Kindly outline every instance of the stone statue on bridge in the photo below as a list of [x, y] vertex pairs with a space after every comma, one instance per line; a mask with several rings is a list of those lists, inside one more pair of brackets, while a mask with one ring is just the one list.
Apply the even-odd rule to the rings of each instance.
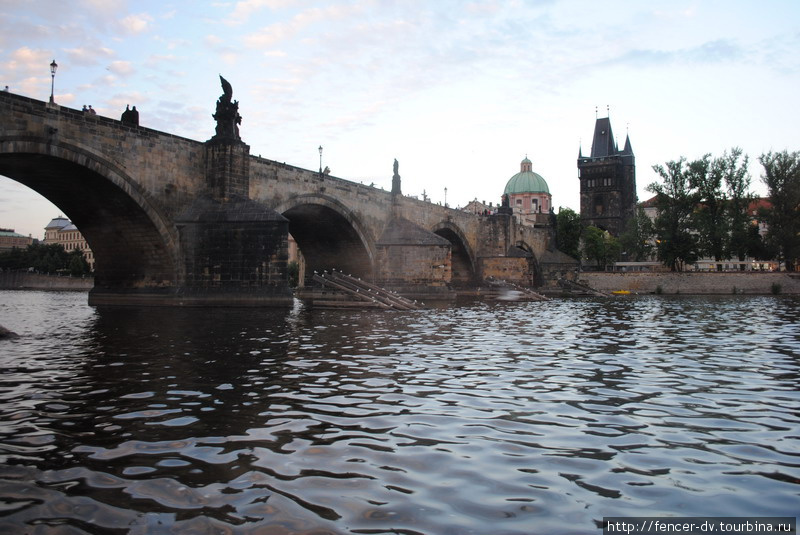
[[232, 96], [233, 92], [231, 84], [220, 75], [220, 79], [223, 91], [216, 104], [216, 113], [211, 116], [217, 121], [216, 134], [212, 139], [218, 140], [222, 139], [240, 141], [239, 129], [238, 125], [241, 124], [241, 117], [238, 112], [238, 101], [233, 101]]
[[397, 159], [395, 159], [393, 166], [392, 191], [391, 189], [392, 194], [401, 195], [401, 178], [398, 172], [399, 166]]

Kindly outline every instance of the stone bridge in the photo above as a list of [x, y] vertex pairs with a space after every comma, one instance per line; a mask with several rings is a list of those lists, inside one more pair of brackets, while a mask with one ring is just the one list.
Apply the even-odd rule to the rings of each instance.
[[551, 229], [520, 226], [507, 208], [496, 215], [476, 215], [403, 196], [396, 165], [392, 192], [249, 155], [249, 147], [239, 138], [237, 125], [227, 128], [220, 121], [223, 96], [217, 104], [217, 134], [203, 142], [9, 93], [0, 92], [0, 174], [32, 188], [60, 208], [79, 228], [96, 256], [95, 286], [89, 297], [90, 304], [185, 305], [253, 305], [286, 306], [293, 301], [287, 278], [288, 234], [295, 239], [306, 262], [306, 273], [336, 268], [411, 296], [450, 299], [459, 290], [477, 286], [490, 275], [530, 287], [548, 282], [558, 270], [573, 268], [552, 249]]

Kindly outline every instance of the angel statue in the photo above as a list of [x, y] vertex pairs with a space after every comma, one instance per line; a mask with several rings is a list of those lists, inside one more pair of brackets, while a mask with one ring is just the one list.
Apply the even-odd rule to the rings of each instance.
[[241, 124], [241, 117], [238, 112], [238, 101], [232, 101], [232, 96], [233, 92], [231, 84], [220, 75], [220, 80], [223, 91], [216, 104], [216, 113], [211, 116], [217, 121], [215, 140], [216, 139], [222, 138], [240, 141], [239, 129], [238, 125]]

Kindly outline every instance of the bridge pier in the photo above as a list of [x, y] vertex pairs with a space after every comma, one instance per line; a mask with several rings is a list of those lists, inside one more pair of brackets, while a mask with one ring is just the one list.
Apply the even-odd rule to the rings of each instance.
[[457, 296], [451, 287], [452, 277], [452, 246], [448, 240], [424, 229], [403, 217], [396, 217], [389, 221], [382, 235], [376, 244], [377, 253], [376, 264], [379, 285], [409, 298], [426, 301], [452, 301]]

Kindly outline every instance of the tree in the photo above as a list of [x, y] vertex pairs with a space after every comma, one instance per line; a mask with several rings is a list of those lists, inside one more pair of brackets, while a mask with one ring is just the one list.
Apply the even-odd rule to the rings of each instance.
[[79, 277], [90, 272], [90, 267], [84, 256], [83, 252], [78, 249], [74, 249], [69, 255], [69, 259], [67, 267], [71, 276]]
[[750, 224], [747, 230], [747, 233], [744, 239], [744, 245], [747, 257], [748, 256], [758, 261], [769, 260], [775, 257], [775, 251], [771, 251], [767, 244], [761, 237], [759, 230], [759, 226], [756, 224]]
[[[67, 253], [62, 245], [58, 244], [45, 245], [36, 243], [28, 246], [25, 250], [15, 248], [8, 252], [0, 254], [0, 268], [16, 270], [32, 268], [36, 271], [42, 273], [56, 273], [62, 270], [68, 270], [74, 274], [81, 275], [89, 272], [89, 267], [83, 256], [82, 252], [78, 251]], [[73, 263], [73, 259], [79, 258], [80, 258]]]
[[777, 248], [779, 259], [783, 261], [787, 271], [795, 271], [797, 260], [800, 256], [800, 152], [789, 152], [785, 150], [778, 153], [769, 152], [760, 156], [759, 160], [764, 168], [764, 174], [762, 178], [768, 189], [769, 199], [772, 205], [765, 215], [769, 228], [767, 237], [770, 244]]
[[751, 177], [748, 171], [749, 159], [746, 154], [740, 161], [742, 154], [742, 148], [734, 147], [728, 155], [727, 151], [723, 156], [721, 164], [727, 190], [728, 200], [727, 206], [730, 230], [730, 240], [729, 253], [742, 261], [748, 256], [749, 239], [752, 226], [750, 216], [747, 212], [748, 207], [755, 197], [750, 191]]
[[634, 216], [628, 220], [625, 229], [619, 238], [620, 245], [628, 260], [638, 262], [647, 261], [652, 253], [653, 246], [651, 242], [654, 230], [652, 221], [646, 214], [643, 207], [639, 206]]
[[657, 240], [657, 248], [658, 258], [673, 271], [681, 271], [685, 263], [694, 263], [698, 257], [698, 250], [696, 238], [692, 232], [691, 217], [696, 203], [697, 197], [692, 190], [688, 178], [686, 159], [682, 157], [677, 161], [666, 162], [666, 166], [654, 165], [653, 169], [663, 179], [663, 184], [654, 182], [647, 186], [647, 190], [656, 194], [656, 205], [658, 212], [654, 227]]
[[580, 215], [570, 208], [559, 207], [559, 211], [556, 217], [556, 247], [561, 251], [575, 258], [580, 258], [580, 241], [582, 229], [581, 230]]
[[[705, 154], [702, 159], [689, 163], [686, 173], [690, 188], [694, 190], [694, 197], [699, 201], [692, 214], [692, 223], [698, 234], [699, 253], [712, 258], [719, 263], [726, 257], [729, 241], [729, 223], [727, 218], [726, 201], [723, 184], [724, 160], [712, 159], [710, 154]], [[721, 271], [721, 264], [717, 264], [717, 269]]]
[[621, 251], [621, 246], [618, 240], [607, 232], [597, 227], [589, 226], [584, 231], [583, 237], [584, 243], [584, 254], [590, 261], [594, 260], [598, 268], [602, 268], [617, 260]]
[[752, 197], [749, 188], [751, 179], [747, 170], [748, 164], [747, 156], [742, 157], [742, 149], [735, 147], [729, 152], [725, 151], [722, 157], [714, 158], [709, 154], [689, 164], [688, 169], [689, 182], [697, 197], [698, 203], [693, 215], [693, 223], [698, 236], [699, 252], [718, 261], [717, 270], [721, 269], [721, 261], [735, 256], [742, 260], [746, 258], [746, 247], [749, 218], [746, 211]]

